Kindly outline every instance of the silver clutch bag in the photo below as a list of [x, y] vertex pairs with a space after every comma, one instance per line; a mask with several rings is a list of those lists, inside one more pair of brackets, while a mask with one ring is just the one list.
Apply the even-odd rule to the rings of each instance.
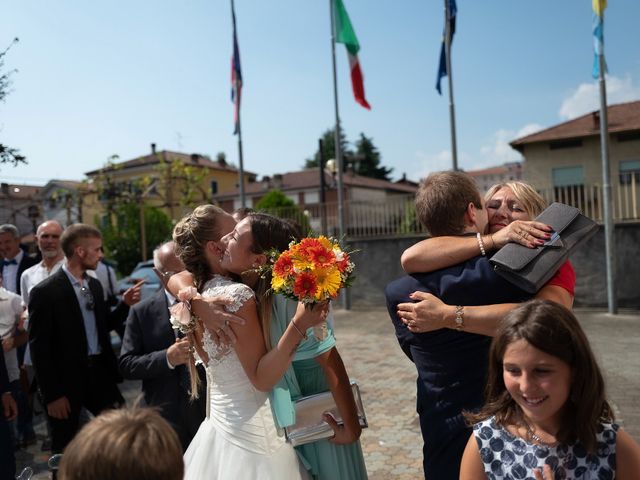
[[[332, 393], [329, 391], [303, 397], [294, 402], [294, 406], [296, 414], [296, 424], [284, 428], [287, 441], [294, 446], [301, 445], [332, 437], [334, 432], [328, 424], [324, 421], [323, 416], [326, 413], [331, 414], [338, 424], [342, 424], [343, 422], [333, 397]], [[355, 402], [360, 425], [363, 428], [369, 427], [364, 410], [359, 388], [356, 382], [352, 380], [351, 387]]]

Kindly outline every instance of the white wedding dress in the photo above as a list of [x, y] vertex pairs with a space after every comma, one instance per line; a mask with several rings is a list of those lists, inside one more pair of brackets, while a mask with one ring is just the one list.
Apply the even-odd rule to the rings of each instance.
[[[203, 346], [210, 359], [206, 367], [208, 400], [207, 405], [207, 415], [184, 455], [186, 480], [233, 479], [261, 479], [265, 480], [280, 479], [308, 479], [306, 471], [301, 465], [293, 448], [277, 431], [270, 405], [268, 393], [259, 391], [251, 384], [233, 348], [219, 346], [213, 343], [205, 328]], [[206, 283], [202, 292], [203, 296], [224, 296], [232, 299], [233, 303], [227, 307], [228, 311], [235, 312], [255, 293], [247, 286], [217, 275]]]

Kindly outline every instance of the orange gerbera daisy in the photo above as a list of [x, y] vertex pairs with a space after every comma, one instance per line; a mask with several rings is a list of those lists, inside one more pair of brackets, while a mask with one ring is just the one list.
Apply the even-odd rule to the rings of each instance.
[[284, 277], [290, 275], [293, 271], [294, 263], [293, 265], [293, 260], [289, 254], [283, 253], [274, 264], [274, 273], [279, 276]]
[[313, 297], [317, 289], [317, 283], [313, 275], [307, 272], [301, 272], [295, 281], [293, 290], [295, 295], [299, 298], [309, 297]]
[[333, 252], [323, 246], [316, 246], [307, 248], [307, 253], [309, 258], [313, 263], [317, 267], [322, 267], [322, 268], [331, 266], [335, 260], [335, 256]]

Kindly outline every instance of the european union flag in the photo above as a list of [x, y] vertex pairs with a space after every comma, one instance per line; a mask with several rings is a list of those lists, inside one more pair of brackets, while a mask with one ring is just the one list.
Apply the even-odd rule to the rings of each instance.
[[[445, 47], [446, 24], [447, 20], [445, 17], [445, 28], [443, 33], [443, 37], [440, 56], [439, 71], [438, 69], [436, 88], [439, 94], [441, 95], [441, 79], [447, 75], [446, 52]], [[455, 0], [448, 0], [449, 14], [449, 30], [450, 34], [449, 43], [451, 44], [455, 30], [457, 8]]]

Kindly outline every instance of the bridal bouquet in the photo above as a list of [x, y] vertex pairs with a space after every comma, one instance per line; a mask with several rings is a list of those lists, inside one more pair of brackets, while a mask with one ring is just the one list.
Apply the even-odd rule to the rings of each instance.
[[283, 295], [294, 300], [300, 301], [312, 307], [315, 303], [336, 298], [341, 288], [349, 286], [353, 279], [354, 265], [348, 253], [344, 251], [336, 240], [322, 236], [316, 238], [308, 237], [297, 243], [291, 242], [288, 250], [274, 256], [271, 285], [272, 291]]

